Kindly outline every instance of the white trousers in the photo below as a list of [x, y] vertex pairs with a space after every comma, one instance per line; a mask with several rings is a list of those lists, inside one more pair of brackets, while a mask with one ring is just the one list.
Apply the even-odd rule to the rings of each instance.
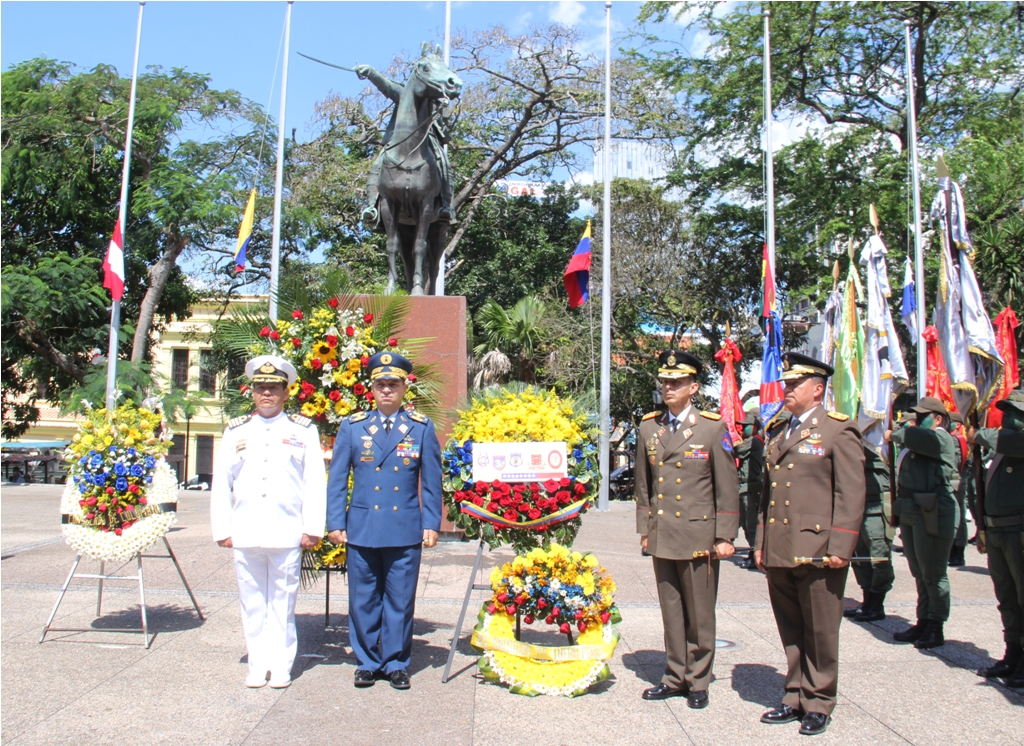
[[234, 557], [240, 597], [242, 620], [247, 646], [250, 671], [258, 673], [269, 672], [278, 676], [289, 676], [297, 653], [297, 639], [295, 623], [295, 608], [300, 577], [301, 549], [234, 548]]

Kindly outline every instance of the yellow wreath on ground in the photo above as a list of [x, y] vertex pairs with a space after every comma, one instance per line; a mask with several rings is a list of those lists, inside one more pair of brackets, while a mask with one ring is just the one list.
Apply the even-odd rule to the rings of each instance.
[[515, 639], [513, 616], [502, 612], [490, 613], [486, 603], [478, 615], [478, 622], [470, 643], [484, 653], [478, 661], [478, 668], [486, 680], [508, 684], [511, 692], [528, 696], [544, 695], [574, 697], [584, 694], [595, 684], [605, 680], [611, 675], [607, 662], [614, 654], [620, 636], [613, 626], [618, 620], [617, 615], [605, 623], [591, 623], [577, 638], [577, 645], [549, 647], [527, 644]]

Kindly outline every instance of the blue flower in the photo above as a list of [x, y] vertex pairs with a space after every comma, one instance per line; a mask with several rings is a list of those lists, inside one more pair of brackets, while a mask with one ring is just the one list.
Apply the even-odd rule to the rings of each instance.
[[[466, 453], [465, 449], [461, 447], [457, 447], [456, 452], [457, 454], [460, 459], [465, 457]], [[453, 453], [453, 458], [455, 457]]]
[[148, 476], [145, 478], [145, 482], [148, 484], [152, 482], [152, 476]]
[[464, 489], [467, 490], [473, 489], [475, 483], [471, 480], [465, 480], [464, 483]]
[[131, 476], [135, 477], [139, 477], [143, 476], [145, 471], [141, 465], [135, 463], [130, 470]]
[[87, 483], [83, 482], [78, 485], [80, 493], [86, 493], [90, 488], [90, 487]]
[[113, 470], [116, 475], [120, 477], [125, 476], [128, 472], [128, 468], [124, 463], [120, 461], [114, 464]]
[[467, 464], [471, 465], [473, 462], [473, 457], [471, 453], [467, 452], [464, 459], [464, 463]]
[[472, 453], [473, 449], [473, 443], [471, 440], [467, 440], [464, 444], [463, 447], [466, 452]]
[[113, 455], [114, 454], [116, 454], [116, 450], [117, 450], [116, 446], [111, 445], [109, 448], [109, 453]]
[[96, 454], [91, 457], [90, 464], [95, 469], [103, 464], [103, 458], [100, 454]]
[[575, 459], [579, 459], [583, 457], [583, 452], [579, 449], [574, 449], [572, 452], [572, 457]]
[[128, 481], [124, 477], [120, 477], [116, 480], [115, 485], [116, 489], [123, 491], [127, 490], [128, 486]]
[[137, 452], [135, 448], [129, 448], [127, 451], [127, 455], [132, 457], [136, 456]]
[[88, 460], [86, 456], [84, 456], [79, 459], [79, 463], [82, 465], [86, 464]]
[[102, 487], [105, 483], [106, 479], [104, 474], [98, 474], [93, 477], [93, 481], [96, 486], [100, 486]]
[[155, 467], [156, 461], [152, 456], [146, 456], [144, 460], [144, 465], [147, 469], [151, 469]]

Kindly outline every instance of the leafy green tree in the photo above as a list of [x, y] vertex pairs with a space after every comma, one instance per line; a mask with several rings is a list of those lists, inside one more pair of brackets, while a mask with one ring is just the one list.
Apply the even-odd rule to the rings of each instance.
[[513, 380], [534, 385], [537, 381], [538, 354], [544, 338], [544, 328], [545, 302], [534, 296], [524, 296], [511, 309], [505, 310], [494, 300], [489, 300], [477, 314], [476, 325], [482, 338], [474, 349], [474, 353], [480, 361], [481, 369], [476, 381], [476, 387], [507, 381], [504, 377], [511, 374]]

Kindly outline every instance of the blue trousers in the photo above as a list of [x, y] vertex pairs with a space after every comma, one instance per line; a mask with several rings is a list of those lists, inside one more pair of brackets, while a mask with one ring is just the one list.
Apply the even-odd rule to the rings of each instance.
[[381, 670], [388, 675], [398, 670], [408, 670], [410, 663], [415, 599], [422, 548], [420, 544], [407, 547], [372, 548], [350, 545], [348, 549], [349, 611], [350, 641], [360, 669], [376, 672]]

